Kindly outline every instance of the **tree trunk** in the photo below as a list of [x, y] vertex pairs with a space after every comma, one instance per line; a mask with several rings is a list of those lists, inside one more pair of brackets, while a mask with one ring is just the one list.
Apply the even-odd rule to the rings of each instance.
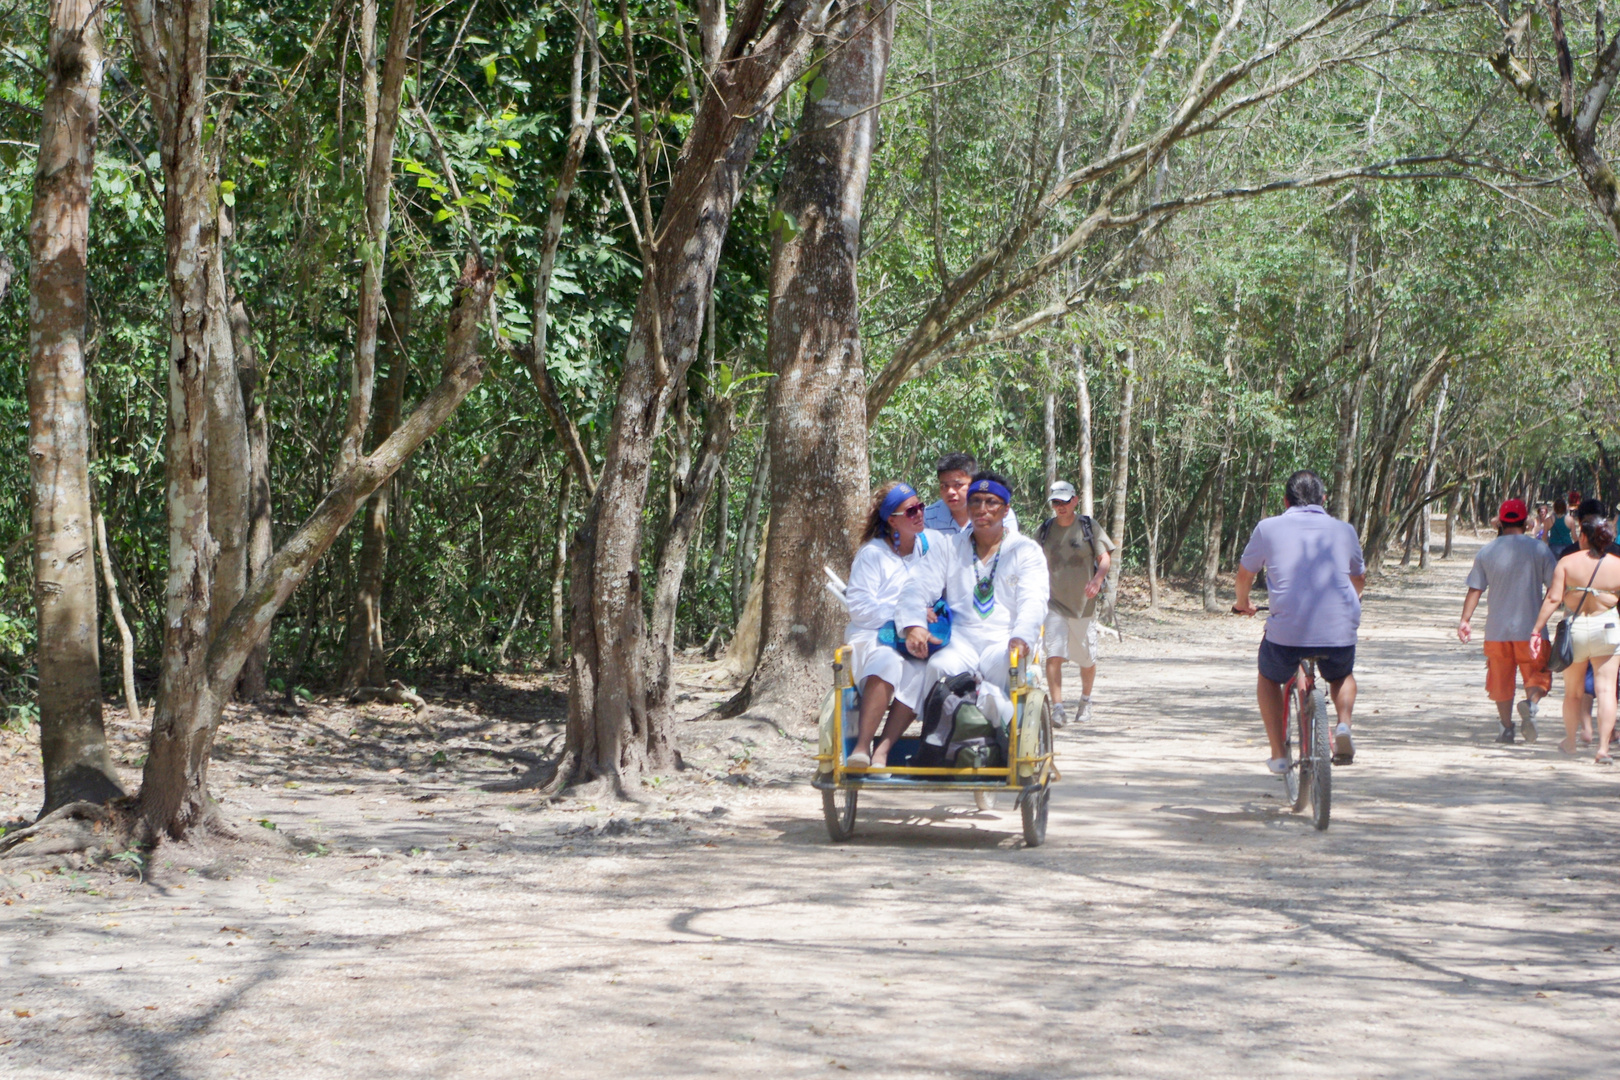
[[[362, 455], [364, 438], [372, 412], [376, 357], [382, 301], [384, 267], [390, 230], [395, 141], [417, 0], [394, 0], [382, 77], [377, 94], [373, 129], [367, 132], [368, 161], [364, 181], [364, 197], [366, 236], [360, 252], [362, 261], [354, 353], [351, 368], [346, 420], [334, 475], [341, 475], [351, 469]], [[364, 47], [374, 50], [374, 42]]]
[[1421, 530], [1420, 568], [1427, 569], [1429, 564], [1432, 532], [1432, 503], [1430, 497], [1434, 487], [1438, 462], [1439, 441], [1442, 428], [1442, 419], [1449, 391], [1449, 372], [1442, 378], [1435, 409], [1422, 492], [1425, 502], [1420, 514]]
[[561, 668], [567, 657], [565, 631], [567, 606], [565, 589], [568, 553], [568, 520], [572, 491], [573, 470], [564, 469], [559, 480], [559, 486], [550, 590], [551, 604], [551, 619], [548, 634], [548, 667]]
[[1441, 557], [1443, 559], [1448, 559], [1452, 556], [1455, 529], [1455, 521], [1461, 501], [1459, 490], [1453, 490], [1447, 500], [1444, 548]]
[[[581, 531], [572, 578], [572, 652], [566, 749], [552, 784], [603, 778], [623, 793], [645, 768], [662, 768], [674, 763], [667, 728], [647, 715], [642, 616], [642, 522], [655, 443], [673, 387], [683, 379], [699, 350], [702, 317], [730, 220], [773, 103], [806, 70], [822, 7], [811, 0], [786, 0], [767, 23], [764, 0], [751, 0], [741, 9], [665, 189], [661, 219], [645, 223], [642, 285], [631, 321], [612, 424], [606, 442], [601, 477]], [[626, 5], [621, 2], [635, 130], [643, 132], [634, 65], [634, 37]], [[643, 212], [650, 218], [644, 145], [637, 145]]]
[[[207, 460], [208, 526], [214, 545], [213, 580], [209, 611], [209, 626], [218, 627], [241, 597], [247, 585], [250, 452], [240, 373], [232, 339], [223, 250], [232, 224], [225, 207], [221, 206], [216, 219], [217, 239], [210, 252], [207, 291], [209, 308], [206, 319], [209, 362], [207, 377]], [[218, 184], [218, 162], [210, 165], [210, 185]]]
[[126, 714], [130, 723], [139, 724], [143, 719], [137, 692], [134, 665], [135, 644], [133, 634], [123, 614], [115, 571], [113, 567], [103, 514], [98, 509], [94, 513], [96, 540], [100, 556], [109, 609], [120, 636], [121, 648], [121, 674], [126, 706]]
[[[247, 430], [248, 455], [247, 552], [247, 579], [251, 580], [264, 570], [273, 552], [271, 490], [269, 472], [269, 429], [265, 402], [267, 395], [260, 391], [261, 376], [250, 323], [243, 302], [235, 300], [230, 310], [233, 351], [236, 357]], [[245, 664], [237, 690], [240, 695], [253, 701], [267, 693], [268, 633], [265, 640], [253, 650]]]
[[[353, 598], [347, 628], [341, 686], [348, 691], [361, 686], [384, 686], [387, 682], [382, 599], [387, 560], [390, 485], [381, 485], [367, 501], [362, 518], [362, 536]], [[413, 307], [414, 295], [412, 283], [402, 275], [390, 292], [388, 328], [382, 333], [378, 351], [386, 370], [371, 427], [370, 444], [374, 449], [392, 435], [403, 407], [404, 391], [410, 366], [406, 344]]]
[[723, 394], [711, 396], [704, 438], [699, 457], [688, 476], [655, 564], [655, 586], [648, 660], [649, 710], [656, 716], [668, 708], [679, 598], [690, 547], [719, 467], [735, 429], [735, 399]]
[[1058, 469], [1058, 458], [1056, 442], [1056, 395], [1049, 391], [1044, 398], [1043, 437], [1043, 457], [1045, 468], [1045, 490], [1048, 492], [1057, 479]]
[[725, 555], [728, 549], [730, 485], [730, 471], [724, 459], [720, 463], [715, 485], [715, 523], [712, 544], [707, 571], [707, 584], [710, 589], [718, 587], [722, 581]]
[[1135, 382], [1135, 351], [1133, 345], [1127, 347], [1124, 369], [1121, 374], [1111, 500], [1112, 516], [1110, 524], [1110, 535], [1117, 547], [1110, 568], [1107, 586], [1108, 592], [1107, 607], [1117, 627], [1117, 601], [1118, 583], [1122, 569], [1126, 522], [1129, 472], [1129, 452], [1131, 447]]
[[211, 741], [229, 695], [249, 654], [264, 638], [273, 617], [302, 583], [365, 500], [443, 423], [483, 376], [484, 366], [478, 347], [478, 327], [494, 290], [496, 272], [469, 256], [457, 287], [445, 335], [446, 356], [441, 380], [385, 442], [337, 478], [311, 514], [275, 554], [222, 626], [199, 643], [205, 648], [197, 679], [184, 685], [185, 694], [160, 695], [155, 715], [152, 751], [147, 760], [140, 797], [140, 815], [150, 830], [179, 838], [208, 819], [207, 770]]
[[46, 86], [30, 223], [30, 336], [28, 388], [39, 707], [45, 788], [41, 815], [78, 800], [102, 802], [124, 794], [106, 747], [101, 698], [94, 523], [88, 469], [91, 430], [86, 402], [85, 338], [88, 311], [87, 268], [89, 204], [104, 67], [101, 6], [91, 0], [50, 0]]
[[1223, 350], [1223, 364], [1228, 402], [1220, 453], [1215, 470], [1215, 477], [1207, 503], [1209, 512], [1206, 524], [1205, 545], [1205, 562], [1203, 574], [1203, 605], [1206, 612], [1215, 613], [1222, 611], [1217, 589], [1227, 492], [1237, 419], [1237, 382], [1235, 363], [1240, 315], [1240, 298], [1234, 297], [1234, 315]]
[[1078, 458], [1080, 513], [1089, 516], [1094, 515], [1094, 478], [1092, 412], [1084, 346], [1077, 343], [1074, 348], [1076, 370], [1077, 414], [1079, 433]]
[[168, 566], [161, 670], [141, 794], [141, 814], [154, 827], [181, 837], [208, 813], [205, 780], [211, 721], [224, 705], [211, 694], [206, 665], [214, 584], [214, 544], [209, 517], [208, 453], [210, 345], [218, 339], [208, 321], [217, 313], [210, 303], [210, 275], [218, 237], [204, 137], [208, 117], [207, 66], [211, 0], [125, 0], [126, 18], [156, 123], [164, 178], [164, 214], [169, 307], [168, 401], [165, 454], [168, 531]]
[[796, 463], [793, 469], [776, 470], [771, 479], [771, 533], [766, 558], [759, 656], [749, 682], [724, 711], [779, 709], [791, 714], [799, 711], [823, 689], [822, 665], [843, 637], [848, 614], [822, 586], [824, 565], [843, 571], [854, 557], [869, 489], [866, 443], [865, 378], [860, 338], [857, 275], [862, 212], [897, 7], [886, 0], [847, 5], [817, 47], [829, 51], [821, 69], [827, 92], [806, 104], [780, 185], [777, 212], [796, 229], [778, 228], [773, 243], [767, 350], [772, 379], [767, 398], [767, 432], [773, 460]]
[[[769, 487], [771, 467], [769, 441], [762, 438], [746, 497], [736, 557], [733, 568], [732, 607], [739, 630], [744, 617], [745, 608], [752, 589], [755, 573], [755, 560], [761, 528], [760, 514], [766, 491]], [[754, 657], [750, 656], [746, 662], [750, 671]]]

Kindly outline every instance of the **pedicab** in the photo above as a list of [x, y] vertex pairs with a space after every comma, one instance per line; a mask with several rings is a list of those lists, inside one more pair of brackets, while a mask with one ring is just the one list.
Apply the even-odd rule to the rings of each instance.
[[811, 784], [822, 792], [824, 816], [831, 840], [842, 843], [853, 835], [860, 792], [864, 790], [971, 793], [982, 808], [997, 793], [1010, 793], [1021, 813], [1025, 846], [1036, 847], [1045, 841], [1050, 785], [1061, 777], [1054, 763], [1051, 710], [1045, 691], [1029, 680], [1028, 658], [1015, 649], [1009, 651], [1010, 687], [1014, 713], [1008, 724], [1005, 764], [966, 768], [918, 766], [914, 763], [922, 746], [922, 738], [899, 738], [883, 767], [852, 767], [845, 764], [859, 734], [860, 690], [852, 681], [859, 666], [858, 647], [846, 644], [836, 650], [832, 666], [833, 688], [821, 709], [817, 772]]

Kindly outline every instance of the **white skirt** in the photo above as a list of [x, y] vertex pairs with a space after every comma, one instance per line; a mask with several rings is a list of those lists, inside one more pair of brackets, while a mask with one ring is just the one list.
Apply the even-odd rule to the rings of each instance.
[[895, 649], [878, 641], [877, 631], [851, 627], [846, 634], [846, 642], [857, 647], [855, 684], [863, 689], [866, 678], [876, 676], [893, 687], [895, 700], [915, 711], [920, 709], [927, 663], [910, 656], [903, 656]]

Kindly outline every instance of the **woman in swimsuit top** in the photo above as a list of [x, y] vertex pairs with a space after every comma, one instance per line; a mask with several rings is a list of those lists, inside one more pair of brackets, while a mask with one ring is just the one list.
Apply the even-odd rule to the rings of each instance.
[[1566, 737], [1559, 747], [1566, 753], [1575, 753], [1577, 728], [1585, 712], [1584, 681], [1588, 663], [1593, 669], [1599, 726], [1596, 760], [1598, 764], [1613, 764], [1608, 748], [1616, 723], [1616, 680], [1620, 670], [1620, 613], [1615, 612], [1620, 599], [1620, 557], [1609, 556], [1608, 549], [1615, 539], [1615, 525], [1603, 515], [1586, 515], [1580, 521], [1579, 550], [1559, 560], [1529, 641], [1534, 658], [1545, 655], [1542, 634], [1556, 608], [1564, 605], [1569, 613], [1573, 661], [1563, 672], [1565, 681], [1564, 710]]

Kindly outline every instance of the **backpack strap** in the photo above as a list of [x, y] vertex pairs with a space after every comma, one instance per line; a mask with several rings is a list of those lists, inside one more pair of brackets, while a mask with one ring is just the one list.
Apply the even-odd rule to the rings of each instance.
[[1051, 525], [1055, 522], [1055, 517], [1048, 517], [1038, 529], [1036, 535], [1037, 542], [1044, 544], [1049, 533]]

